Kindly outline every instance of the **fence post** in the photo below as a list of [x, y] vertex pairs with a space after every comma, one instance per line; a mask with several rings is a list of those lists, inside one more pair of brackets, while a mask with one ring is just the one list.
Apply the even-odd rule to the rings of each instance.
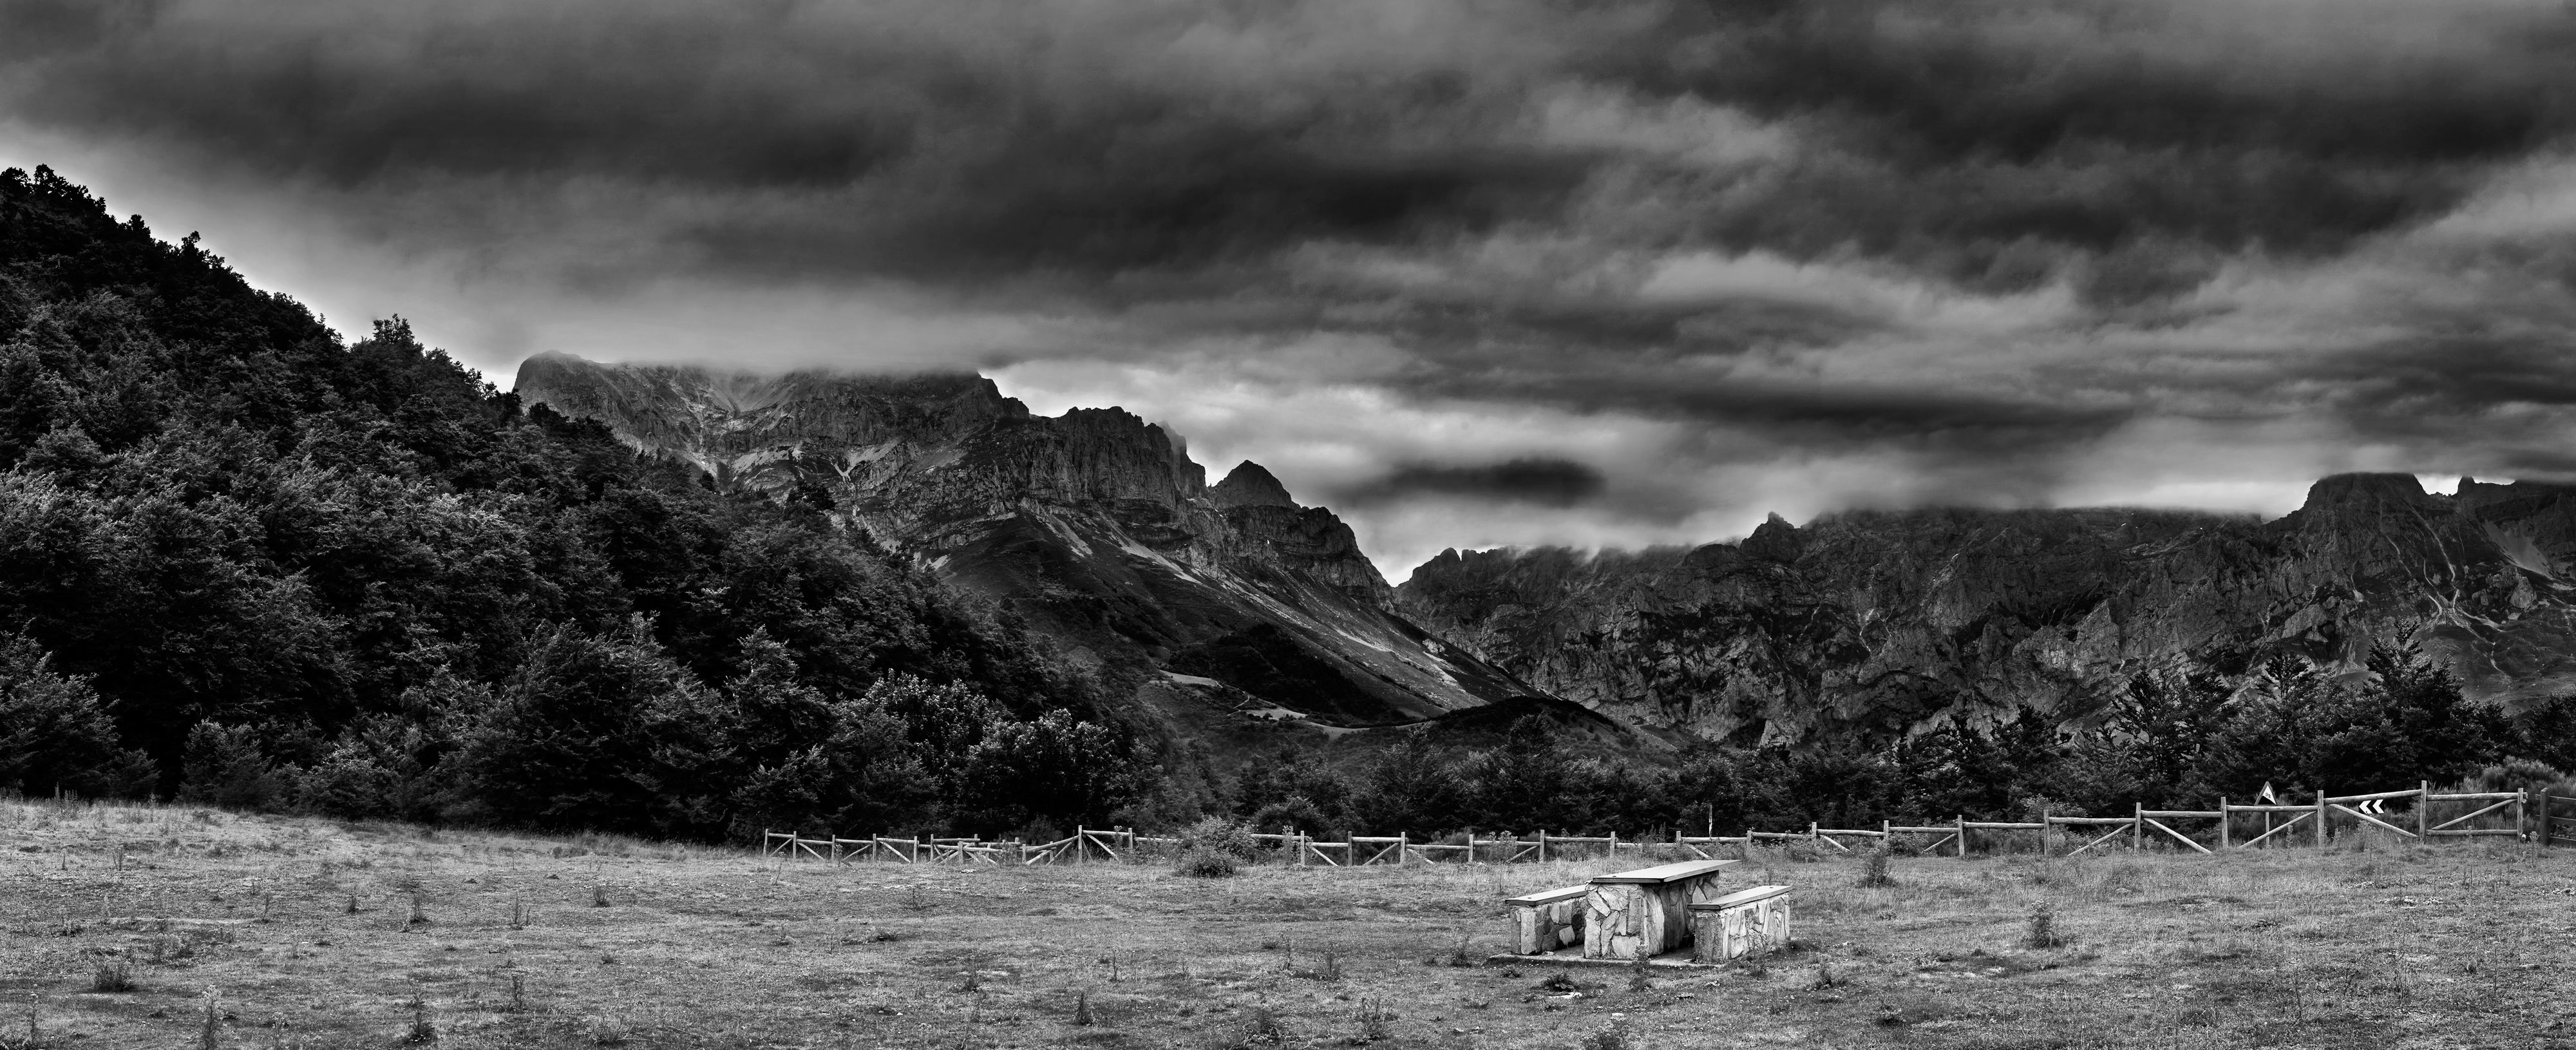
[[1968, 841], [1966, 837], [1966, 824], [1963, 813], [1954, 817], [1954, 833], [1956, 840], [1957, 857], [1964, 860], [1968, 854]]
[[2429, 780], [2419, 780], [2419, 796], [2416, 805], [2416, 837], [2419, 844], [2426, 841], [2429, 827], [2429, 811], [2430, 799]]
[[1608, 836], [1609, 859], [1615, 864], [1617, 861], [1616, 851], [1618, 847], [1618, 837], [1614, 829]]
[[1547, 859], [1547, 833], [1543, 827], [1537, 834], [1537, 860], [1543, 864]]
[[1396, 850], [1396, 864], [1400, 867], [1404, 865], [1409, 847], [1409, 832], [1400, 830]]
[[2133, 817], [2130, 828], [2131, 832], [2130, 848], [2133, 853], [2143, 851], [2143, 802], [2133, 802]]
[[2528, 820], [2528, 803], [2529, 789], [2518, 787], [2514, 803], [2517, 837], [2527, 834]]
[[2231, 830], [2232, 821], [2229, 815], [2229, 806], [2227, 798], [2222, 796], [2219, 801], [2218, 847], [2222, 850], [2230, 848], [2232, 835]]
[[1466, 829], [1466, 849], [1465, 856], [1467, 865], [1472, 866], [1476, 861], [1476, 843], [1475, 830], [1472, 826]]
[[2316, 825], [2314, 832], [2315, 845], [2321, 848], [2326, 846], [2328, 838], [2327, 824], [2328, 818], [2328, 804], [2326, 800], [2328, 795], [2321, 786], [2318, 791], [2315, 813]]

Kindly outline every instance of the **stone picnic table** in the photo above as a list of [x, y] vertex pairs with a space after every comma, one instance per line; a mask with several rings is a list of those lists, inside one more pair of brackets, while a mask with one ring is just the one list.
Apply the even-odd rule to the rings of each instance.
[[1514, 920], [1515, 954], [1540, 955], [1581, 943], [1583, 959], [1631, 961], [1661, 955], [1691, 943], [1690, 905], [1720, 898], [1719, 874], [1735, 860], [1696, 860], [1596, 876], [1586, 883], [1505, 900]]

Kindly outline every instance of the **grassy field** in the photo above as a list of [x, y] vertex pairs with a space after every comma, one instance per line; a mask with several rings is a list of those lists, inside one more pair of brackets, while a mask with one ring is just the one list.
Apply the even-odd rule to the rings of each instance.
[[[1318, 870], [1254, 865], [1233, 879], [1195, 880], [1149, 865], [984, 869], [774, 862], [735, 851], [240, 815], [183, 807], [66, 806], [0, 802], [0, 1047], [88, 1048], [477, 1046], [796, 1047], [1280, 1046], [1501, 1047], [2522, 1047], [2576, 1045], [2576, 857], [2502, 843], [2256, 851], [2206, 857], [1896, 859], [1893, 887], [1858, 889], [1858, 862], [1755, 858], [1728, 882], [1794, 885], [1801, 945], [1760, 965], [1712, 971], [1469, 965], [1506, 946], [1501, 897], [1580, 881], [1609, 863]], [[2039, 910], [2049, 912], [2047, 944], [2031, 937]]]

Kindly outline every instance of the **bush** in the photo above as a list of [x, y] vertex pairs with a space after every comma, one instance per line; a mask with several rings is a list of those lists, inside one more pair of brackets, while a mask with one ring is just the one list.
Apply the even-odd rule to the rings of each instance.
[[249, 809], [266, 809], [277, 805], [284, 793], [286, 785], [258, 745], [255, 731], [247, 726], [226, 726], [211, 722], [200, 722], [191, 729], [186, 740], [180, 797], [182, 801]]
[[2054, 928], [2054, 915], [2052, 906], [2044, 901], [2035, 905], [2027, 917], [2022, 943], [2024, 947], [2032, 949], [2049, 949], [2059, 947], [2065, 943], [2065, 938]]
[[1257, 842], [1252, 836], [1252, 829], [1244, 825], [1230, 822], [1220, 817], [1207, 817], [1193, 823], [1180, 832], [1180, 846], [1184, 854], [1203, 852], [1221, 853], [1237, 860], [1249, 860], [1255, 858]]
[[1261, 807], [1248, 819], [1249, 829], [1265, 833], [1280, 833], [1285, 826], [1326, 841], [1342, 837], [1319, 805], [1305, 796], [1299, 795], [1286, 798]]
[[1217, 878], [1230, 877], [1236, 874], [1238, 863], [1234, 856], [1218, 850], [1203, 848], [1192, 848], [1183, 855], [1176, 869], [1179, 874], [1199, 878]]
[[1865, 857], [1862, 874], [1857, 883], [1860, 888], [1883, 888], [1896, 885], [1889, 871], [1889, 852], [1883, 848], [1871, 850]]
[[375, 763], [371, 756], [356, 748], [340, 747], [297, 778], [297, 804], [304, 809], [343, 819], [377, 818], [391, 815], [394, 775]]

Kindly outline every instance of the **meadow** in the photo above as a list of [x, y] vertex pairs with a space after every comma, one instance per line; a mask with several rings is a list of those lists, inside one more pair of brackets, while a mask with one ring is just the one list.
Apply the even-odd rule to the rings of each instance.
[[746, 850], [241, 814], [195, 807], [0, 801], [0, 1047], [1035, 1047], [1980, 1047], [2536, 1047], [2576, 1045], [2576, 857], [2500, 840], [2417, 847], [2358, 837], [2339, 845], [2196, 855], [1895, 857], [1888, 885], [1865, 887], [1862, 861], [1763, 850], [1730, 872], [1729, 885], [1793, 885], [1799, 942], [1791, 951], [1719, 970], [1487, 963], [1507, 942], [1502, 897], [1564, 885], [1636, 860], [1322, 869], [1254, 863], [1232, 878], [1196, 879], [1152, 863], [1006, 868], [786, 862]]

